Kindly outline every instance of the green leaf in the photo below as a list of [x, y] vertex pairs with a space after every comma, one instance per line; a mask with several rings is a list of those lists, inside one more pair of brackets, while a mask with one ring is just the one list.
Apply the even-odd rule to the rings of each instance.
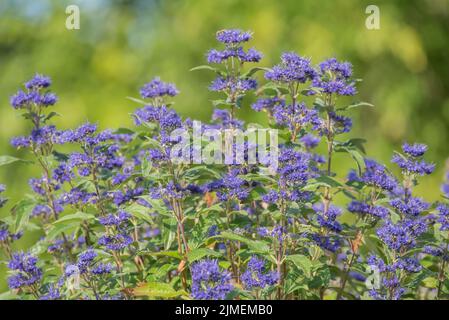
[[195, 261], [199, 260], [206, 256], [219, 257], [221, 256], [221, 253], [208, 248], [197, 248], [199, 249], [194, 249], [189, 252], [187, 256], [189, 262], [191, 263]]
[[175, 240], [177, 228], [177, 220], [174, 218], [167, 218], [163, 220], [163, 227], [161, 231], [163, 240], [164, 240], [164, 248], [165, 250], [169, 250], [174, 240]]
[[247, 245], [249, 249], [261, 253], [267, 253], [271, 250], [270, 249], [266, 242], [262, 241], [251, 240], [239, 235], [225, 231], [215, 237], [220, 238], [222, 238], [230, 240], [238, 241]]
[[150, 209], [144, 206], [137, 204], [138, 203], [134, 203], [124, 209], [124, 211], [129, 213], [135, 217], [141, 220], [147, 221], [148, 223], [153, 224], [153, 222], [149, 214], [150, 210]]
[[189, 71], [190, 71], [207, 70], [212, 71], [216, 73], [222, 74], [221, 73], [218, 69], [213, 67], [209, 65], [201, 65], [190, 69]]
[[127, 99], [128, 99], [139, 104], [145, 105], [148, 103], [143, 100], [137, 98], [131, 97], [127, 97]]
[[[50, 241], [54, 239], [58, 236], [64, 232], [68, 231], [72, 231], [77, 228], [79, 227], [79, 223], [78, 223], [74, 222], [76, 223], [66, 224], [64, 223], [58, 224], [52, 227], [47, 234], [46, 239], [46, 240]], [[66, 232], [69, 233], [71, 232]]]
[[34, 200], [26, 198], [20, 201], [12, 208], [12, 212], [15, 217], [15, 221], [14, 232], [16, 233], [22, 230], [23, 227], [28, 223], [29, 219], [30, 216], [35, 205], [35, 204]]
[[356, 150], [349, 149], [348, 151], [353, 159], [354, 159], [357, 165], [359, 171], [359, 175], [362, 175], [362, 172], [365, 171], [366, 167], [364, 159], [364, 157]]
[[148, 255], [157, 257], [162, 256], [169, 257], [181, 260], [182, 258], [182, 256], [176, 251], [169, 251], [151, 252], [146, 252], [143, 251], [139, 252], [139, 255]]
[[149, 177], [151, 172], [152, 166], [151, 162], [148, 161], [147, 157], [143, 157], [141, 166], [142, 172], [142, 176], [146, 178], [148, 178]]
[[364, 102], [356, 102], [352, 104], [344, 107], [338, 108], [337, 111], [346, 111], [355, 108], [362, 107], [366, 107], [366, 106], [370, 107], [374, 107], [374, 105], [370, 103]]
[[12, 156], [4, 155], [2, 156], [0, 156], [0, 166], [8, 165], [9, 164], [20, 161], [23, 162], [29, 162], [29, 161], [17, 158]]
[[294, 254], [296, 255], [290, 255], [286, 257], [286, 260], [289, 261], [293, 262], [297, 267], [303, 271], [307, 277], [311, 276], [312, 265], [313, 267], [311, 260], [307, 257], [304, 255], [298, 254]]
[[133, 289], [133, 294], [136, 296], [145, 296], [155, 298], [173, 298], [177, 297], [188, 294], [182, 290], [175, 290], [171, 285], [167, 283], [157, 282], [147, 282]]
[[10, 291], [5, 291], [7, 292], [0, 293], [0, 299], [1, 301], [6, 300], [11, 300], [20, 299], [20, 297], [16, 294]]
[[426, 288], [437, 288], [439, 283], [437, 279], [433, 277], [428, 277], [422, 280], [423, 284]]
[[53, 111], [51, 112], [45, 117], [44, 122], [48, 121], [49, 120], [55, 116], [60, 116], [60, 114], [56, 112]]
[[254, 67], [252, 68], [244, 74], [243, 73], [242, 78], [246, 78], [250, 77], [256, 73], [256, 72], [261, 71], [271, 71], [271, 69], [264, 67]]
[[80, 212], [75, 212], [77, 213], [65, 215], [57, 220], [58, 221], [53, 222], [53, 225], [55, 225], [66, 224], [64, 225], [71, 224], [80, 223], [83, 221], [87, 220], [91, 220], [95, 218], [96, 217], [92, 214]]
[[344, 186], [339, 182], [331, 177], [327, 176], [321, 176], [311, 180], [302, 190], [307, 191], [313, 190], [319, 187], [332, 187], [336, 188]]
[[314, 288], [327, 287], [331, 279], [331, 274], [329, 269], [327, 266], [323, 266], [318, 270], [317, 271], [311, 280], [310, 279], [309, 286], [310, 288]]

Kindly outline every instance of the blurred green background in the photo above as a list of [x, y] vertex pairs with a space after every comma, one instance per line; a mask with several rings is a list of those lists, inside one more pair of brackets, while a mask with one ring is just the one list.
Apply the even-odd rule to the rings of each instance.
[[[52, 76], [53, 88], [60, 98], [55, 110], [63, 115], [55, 121], [62, 128], [72, 127], [88, 119], [103, 128], [133, 125], [129, 114], [137, 107], [127, 96], [138, 96], [139, 87], [157, 74], [165, 81], [175, 82], [182, 93], [176, 99], [175, 108], [183, 115], [202, 120], [208, 120], [212, 112], [211, 100], [214, 96], [206, 89], [213, 76], [205, 72], [188, 72], [191, 67], [205, 63], [205, 52], [216, 45], [214, 31], [226, 28], [241, 28], [255, 31], [253, 45], [265, 54], [261, 66], [271, 66], [278, 62], [281, 52], [292, 50], [309, 57], [316, 63], [331, 56], [354, 63], [355, 77], [365, 79], [359, 84], [357, 100], [372, 102], [376, 107], [352, 111], [355, 120], [352, 136], [367, 138], [368, 155], [386, 163], [390, 162], [392, 153], [404, 140], [423, 142], [430, 146], [427, 158], [438, 164], [435, 174], [422, 180], [419, 190], [428, 200], [437, 200], [449, 148], [449, 0], [355, 1], [343, 0], [325, 1], [307, 0], [303, 1], [185, 0], [150, 1], [138, 0], [78, 0], [1, 0], [0, 5], [0, 154], [30, 157], [27, 153], [14, 151], [8, 144], [12, 136], [25, 134], [29, 129], [24, 121], [9, 105], [9, 97], [36, 72]], [[16, 164], [0, 168], [0, 182], [8, 185], [7, 195], [12, 200], [0, 215], [4, 216], [13, 203], [29, 190], [27, 179], [38, 173], [33, 165]], [[65, 7], [71, 4], [79, 5], [81, 15], [81, 30], [67, 30]], [[370, 3], [380, 7], [380, 30], [367, 30], [365, 26], [365, 9]], [[241, 117], [252, 122], [263, 121], [264, 116], [249, 109], [250, 97], [240, 112]], [[351, 165], [345, 156], [336, 156], [335, 170], [345, 170]]]

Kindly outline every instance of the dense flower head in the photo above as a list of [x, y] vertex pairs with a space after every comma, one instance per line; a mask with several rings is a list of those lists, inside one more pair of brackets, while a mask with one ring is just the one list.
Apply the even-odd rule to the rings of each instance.
[[436, 257], [443, 259], [445, 261], [449, 261], [449, 254], [446, 250], [439, 247], [437, 247], [428, 245], [423, 247], [423, 253]]
[[238, 94], [242, 94], [250, 90], [253, 90], [257, 88], [257, 82], [255, 79], [247, 78], [241, 78], [227, 77], [223, 77], [219, 76], [213, 81], [209, 87], [210, 91], [223, 91], [229, 94], [233, 95]]
[[270, 98], [261, 98], [251, 105], [252, 109], [258, 112], [262, 111], [266, 111], [272, 114], [275, 108], [278, 107], [284, 108], [285, 104], [285, 99], [280, 98], [276, 97], [272, 97]]
[[279, 159], [278, 158], [279, 164], [277, 171], [280, 177], [280, 184], [283, 185], [292, 187], [305, 185], [308, 180], [314, 176], [310, 169], [310, 157], [307, 153], [303, 153], [290, 148], [285, 147], [280, 150]]
[[320, 226], [328, 229], [335, 232], [341, 232], [342, 228], [341, 224], [336, 220], [338, 216], [342, 214], [342, 209], [331, 204], [327, 209], [322, 203], [317, 203], [313, 207], [317, 214], [317, 221]]
[[243, 121], [231, 117], [231, 112], [227, 109], [214, 109], [212, 116], [212, 120], [218, 123], [220, 123], [222, 128], [234, 128], [243, 129]]
[[32, 89], [45, 88], [49, 87], [51, 84], [51, 79], [48, 77], [44, 75], [38, 74], [37, 73], [34, 77], [25, 83], [25, 87], [28, 89]]
[[98, 244], [99, 244], [105, 247], [110, 250], [115, 251], [119, 251], [124, 249], [128, 247], [133, 241], [132, 237], [126, 234], [122, 233], [116, 233], [118, 234], [110, 235], [105, 235], [101, 236], [98, 240]]
[[354, 200], [349, 203], [348, 207], [348, 211], [354, 213], [358, 213], [364, 215], [368, 215], [372, 216], [376, 218], [387, 218], [389, 214], [389, 212], [387, 208], [380, 206], [370, 205], [364, 202]]
[[233, 290], [233, 287], [231, 283], [231, 276], [229, 272], [220, 269], [217, 260], [204, 259], [191, 265], [192, 283], [192, 296], [194, 299], [209, 300], [222, 300], [226, 298], [227, 294]]
[[136, 110], [134, 114], [135, 118], [135, 124], [140, 125], [145, 122], [151, 122], [156, 123], [160, 126], [162, 130], [166, 130], [170, 131], [182, 126], [182, 121], [180, 117], [174, 110], [169, 108], [165, 106], [158, 107], [150, 106], [146, 106]]
[[38, 299], [41, 300], [56, 300], [61, 299], [62, 295], [61, 293], [60, 286], [57, 284], [50, 284], [48, 287], [47, 292]]
[[120, 212], [116, 215], [112, 214], [102, 217], [99, 218], [99, 222], [103, 225], [108, 226], [119, 226], [124, 223], [129, 221], [131, 215], [124, 211], [118, 211]]
[[179, 92], [175, 86], [175, 84], [162, 82], [159, 77], [156, 77], [148, 83], [143, 86], [140, 90], [140, 95], [141, 93], [142, 98], [153, 98], [167, 96], [175, 96], [180, 93]]
[[0, 224], [0, 243], [3, 242], [8, 242], [10, 243], [19, 239], [22, 237], [23, 233], [24, 232], [20, 231], [16, 233], [11, 233], [8, 229], [8, 227], [9, 226]]
[[427, 145], [423, 144], [416, 143], [411, 145], [407, 143], [404, 143], [402, 146], [402, 150], [407, 154], [413, 157], [419, 157], [424, 155], [428, 148]]
[[390, 201], [390, 205], [394, 208], [399, 212], [405, 215], [416, 217], [417, 216], [430, 207], [430, 204], [424, 201], [423, 199], [419, 198], [411, 197], [407, 197], [406, 200], [398, 198], [394, 199]]
[[58, 99], [56, 95], [50, 92], [46, 93], [41, 93], [33, 91], [27, 93], [20, 90], [10, 98], [10, 104], [16, 109], [26, 108], [30, 108], [32, 104], [44, 107], [52, 106], [56, 103]]
[[368, 185], [382, 189], [388, 191], [392, 191], [398, 187], [398, 183], [396, 179], [390, 174], [384, 166], [370, 159], [364, 159], [365, 165], [365, 170], [360, 177], [359, 177], [355, 171], [351, 171], [348, 177], [348, 181], [360, 181]]
[[50, 86], [51, 82], [50, 78], [42, 75], [36, 74], [32, 79], [25, 83], [26, 91], [20, 90], [14, 95], [10, 99], [10, 103], [14, 109], [29, 109], [30, 111], [34, 108], [47, 107], [55, 104], [58, 100], [56, 95], [50, 92], [41, 92], [41, 90]]
[[280, 225], [275, 225], [271, 228], [263, 227], [259, 227], [257, 230], [258, 235], [262, 237], [268, 237], [274, 239], [280, 243], [281, 244], [285, 242], [290, 236], [290, 234], [288, 233], [286, 228]]
[[243, 31], [239, 29], [229, 29], [225, 30], [221, 30], [216, 33], [216, 39], [220, 42], [227, 44], [238, 44], [240, 43], [249, 41], [252, 37], [252, 33], [248, 31]]
[[259, 62], [262, 58], [262, 53], [253, 48], [251, 48], [246, 51], [241, 47], [237, 47], [235, 48], [227, 48], [221, 51], [220, 50], [212, 49], [208, 52], [207, 57], [207, 61], [210, 63], [222, 63], [226, 61], [231, 58], [235, 58], [242, 62]]
[[241, 200], [245, 200], [249, 196], [250, 190], [248, 183], [243, 179], [239, 175], [240, 173], [238, 169], [232, 170], [221, 179], [216, 180], [206, 185], [205, 190], [210, 192], [215, 190], [218, 198], [222, 201], [227, 201], [233, 199]]
[[397, 251], [414, 248], [417, 243], [418, 237], [427, 231], [428, 224], [426, 220], [422, 218], [416, 219], [407, 219], [394, 223], [388, 219], [385, 224], [377, 230], [377, 234], [382, 241], [392, 250]]
[[307, 191], [303, 191], [296, 189], [293, 189], [289, 190], [278, 190], [280, 191], [273, 190], [269, 190], [268, 193], [267, 193], [262, 196], [262, 200], [267, 203], [275, 204], [276, 203], [282, 199], [297, 202], [305, 202], [310, 201], [311, 197], [312, 197], [312, 193]]
[[14, 271], [13, 275], [8, 278], [8, 284], [11, 289], [16, 289], [32, 285], [40, 281], [42, 277], [42, 271], [37, 265], [38, 259], [34, 256], [29, 253], [19, 252], [21, 253], [13, 253], [12, 257], [8, 264], [8, 268]]
[[449, 230], [449, 206], [445, 204], [440, 204], [437, 206], [438, 214], [437, 222], [440, 224], [441, 224], [440, 229], [441, 231], [445, 231]]
[[[346, 96], [351, 96], [356, 94], [355, 82], [351, 80], [352, 72], [352, 65], [348, 62], [340, 62], [335, 58], [331, 58], [320, 63], [318, 75], [313, 78], [312, 85], [313, 87], [318, 89], [327, 94], [336, 94]], [[310, 92], [313, 93], [314, 91]]]
[[[329, 116], [331, 121], [332, 129], [333, 134], [340, 134], [349, 132], [352, 128], [352, 119], [348, 117], [341, 115], [340, 115], [335, 112], [329, 112]], [[328, 134], [328, 128], [324, 121], [321, 122], [320, 132], [321, 134], [326, 135]]]
[[302, 57], [293, 52], [289, 52], [281, 54], [281, 63], [273, 67], [272, 70], [265, 72], [265, 78], [272, 81], [277, 82], [286, 83], [295, 82], [304, 83], [307, 81], [312, 79], [316, 76], [316, 72], [311, 64], [310, 59]]
[[302, 142], [307, 149], [312, 149], [316, 147], [319, 143], [321, 139], [319, 137], [315, 136], [312, 134], [307, 134], [300, 138], [300, 142]]
[[322, 123], [319, 117], [317, 110], [308, 107], [303, 103], [298, 103], [286, 105], [280, 104], [276, 105], [272, 110], [272, 115], [275, 120], [277, 124], [287, 126], [291, 131], [295, 131], [300, 128], [310, 125], [314, 129], [318, 129]]
[[403, 271], [409, 273], [416, 273], [421, 271], [422, 267], [419, 261], [416, 257], [401, 257], [396, 259], [393, 263], [389, 264], [385, 263], [381, 258], [375, 255], [370, 255], [367, 260], [368, 265], [383, 276], [382, 285], [378, 289], [373, 289], [369, 292], [372, 297], [379, 300], [399, 300], [406, 291], [402, 286], [397, 276], [397, 271]]
[[434, 170], [435, 169], [435, 165], [431, 163], [428, 163], [423, 160], [417, 160], [405, 158], [402, 155], [396, 154], [394, 156], [393, 154], [392, 162], [397, 164], [404, 172], [413, 174], [422, 175], [427, 175], [431, 174]]
[[273, 271], [266, 271], [266, 261], [255, 256], [252, 256], [247, 265], [247, 269], [243, 272], [241, 276], [241, 280], [244, 285], [246, 289], [260, 288], [264, 288], [268, 286], [274, 285], [278, 280], [279, 276], [277, 272]]
[[311, 235], [311, 237], [315, 244], [317, 245], [321, 248], [327, 250], [331, 252], [335, 252], [340, 248], [341, 244], [340, 240], [337, 237], [333, 236], [328, 236], [315, 233]]
[[92, 249], [88, 249], [78, 255], [78, 258], [76, 264], [68, 264], [65, 269], [65, 276], [68, 277], [78, 273], [80, 274], [97, 275], [101, 275], [110, 273], [113, 269], [112, 265], [108, 263], [103, 263], [97, 261], [98, 254]]

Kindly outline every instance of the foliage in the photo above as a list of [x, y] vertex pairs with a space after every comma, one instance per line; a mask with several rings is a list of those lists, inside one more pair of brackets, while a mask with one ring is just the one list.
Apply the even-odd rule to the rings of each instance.
[[[365, 141], [359, 138], [345, 139], [352, 126], [351, 112], [358, 108], [373, 107], [368, 103], [354, 101], [346, 105], [340, 103], [356, 95], [358, 81], [354, 78], [351, 64], [332, 58], [315, 65], [308, 59], [291, 52], [283, 53], [279, 63], [271, 68], [252, 67], [263, 57], [255, 48], [245, 48], [253, 33], [238, 30], [222, 30], [216, 33], [222, 48], [210, 50], [206, 56], [211, 65], [192, 68], [194, 72], [212, 72], [216, 77], [208, 88], [221, 96], [212, 105], [225, 108], [215, 110], [212, 121], [202, 128], [238, 130], [249, 126], [236, 117], [237, 110], [243, 106], [247, 95], [254, 92], [258, 98], [251, 106], [255, 111], [266, 113], [270, 126], [279, 132], [279, 165], [274, 173], [262, 165], [232, 162], [226, 165], [176, 164], [170, 156], [177, 142], [170, 134], [179, 129], [194, 131], [191, 119], [183, 119], [173, 110], [171, 100], [180, 93], [174, 85], [155, 78], [140, 89], [142, 100], [133, 98], [140, 106], [132, 115], [136, 127], [100, 131], [92, 123], [84, 123], [75, 129], [61, 130], [51, 123], [58, 114], [51, 110], [58, 100], [51, 90], [51, 78], [37, 74], [11, 98], [11, 104], [31, 126], [31, 134], [13, 138], [10, 143], [16, 148], [28, 150], [41, 175], [28, 181], [33, 192], [13, 206], [10, 214], [1, 221], [0, 245], [9, 271], [8, 282], [11, 292], [20, 299], [191, 299], [362, 299], [445, 298], [448, 293], [447, 271], [449, 207], [443, 203], [431, 204], [415, 196], [414, 189], [421, 177], [433, 173], [434, 165], [423, 160], [427, 145], [404, 143], [401, 153], [395, 153], [392, 160], [401, 170], [401, 177], [394, 176], [387, 167], [365, 156]], [[14, 252], [12, 244], [24, 233], [37, 230], [44, 235], [24, 252]], [[331, 162], [336, 153], [340, 153], [353, 163], [354, 169], [347, 174], [335, 171]], [[1, 156], [0, 166], [21, 160], [10, 156]], [[342, 212], [349, 212], [354, 218], [352, 222], [342, 221]], [[256, 73], [264, 73], [265, 83], [260, 85], [255, 78]], [[335, 205], [335, 197], [345, 198], [346, 207]], [[367, 277], [375, 280], [374, 287], [364, 284]], [[324, 146], [324, 155], [317, 151], [319, 145]], [[202, 148], [207, 149], [211, 142], [206, 140]], [[70, 145], [74, 151], [66, 152], [65, 145]], [[7, 200], [0, 197], [2, 207]], [[448, 197], [446, 183], [443, 191]]]

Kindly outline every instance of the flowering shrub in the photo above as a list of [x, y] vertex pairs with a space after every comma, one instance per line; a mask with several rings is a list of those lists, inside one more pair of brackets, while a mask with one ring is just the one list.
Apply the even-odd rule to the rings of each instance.
[[[282, 54], [280, 62], [272, 68], [247, 67], [261, 60], [262, 54], [253, 48], [245, 49], [253, 34], [238, 30], [223, 30], [216, 34], [222, 48], [209, 50], [206, 60], [211, 64], [191, 69], [209, 71], [217, 75], [208, 89], [222, 93], [223, 99], [212, 101], [216, 108], [211, 122], [200, 129], [242, 129], [249, 127], [236, 117], [236, 109], [245, 108], [245, 96], [255, 94], [258, 100], [250, 106], [256, 112], [265, 112], [271, 127], [279, 132], [278, 164], [273, 173], [261, 164], [238, 163], [222, 164], [176, 163], [171, 156], [178, 142], [171, 133], [178, 129], [193, 131], [192, 121], [180, 117], [171, 106], [171, 101], [179, 92], [175, 85], [155, 78], [140, 89], [141, 99], [132, 99], [141, 105], [133, 114], [135, 128], [99, 131], [94, 123], [85, 123], [74, 129], [58, 129], [50, 121], [58, 114], [52, 110], [58, 99], [51, 91], [51, 78], [38, 74], [11, 98], [11, 104], [30, 124], [30, 135], [12, 138], [11, 145], [30, 151], [33, 163], [41, 169], [41, 175], [28, 181], [32, 191], [19, 201], [0, 225], [0, 246], [8, 271], [9, 292], [2, 297], [26, 299], [307, 299], [364, 299], [447, 298], [449, 289], [447, 277], [449, 214], [449, 182], [444, 183], [442, 201], [432, 205], [414, 194], [419, 177], [433, 173], [434, 165], [423, 159], [428, 147], [422, 144], [403, 144], [402, 151], [393, 155], [392, 162], [400, 168], [401, 174], [398, 178], [385, 166], [365, 156], [364, 139], [346, 137], [352, 126], [350, 111], [370, 104], [360, 102], [342, 106], [342, 96], [352, 97], [357, 93], [350, 63], [331, 58], [316, 66], [308, 59], [291, 52]], [[332, 159], [336, 152], [345, 154], [355, 165], [348, 174], [333, 172]], [[38, 233], [42, 237], [25, 251], [17, 250], [14, 243], [25, 232]], [[19, 161], [15, 157], [1, 156], [0, 166]], [[264, 71], [265, 84], [259, 84], [253, 76]], [[206, 149], [211, 141], [206, 138], [202, 147]], [[0, 207], [8, 200], [0, 196]], [[6, 188], [0, 184], [0, 194]]]

